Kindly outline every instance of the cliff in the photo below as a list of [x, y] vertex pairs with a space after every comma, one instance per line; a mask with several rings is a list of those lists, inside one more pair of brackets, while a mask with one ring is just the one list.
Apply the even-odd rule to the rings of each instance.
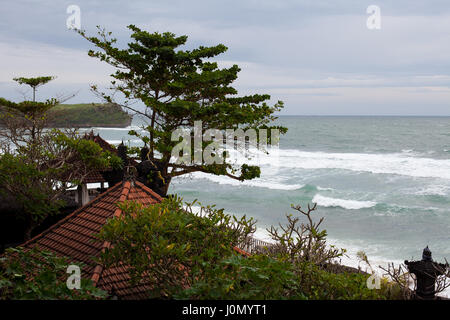
[[130, 125], [133, 117], [123, 110], [119, 105], [107, 103], [105, 104], [95, 103], [88, 103], [86, 104], [65, 104], [57, 105], [48, 112], [49, 126], [54, 127], [126, 127]]

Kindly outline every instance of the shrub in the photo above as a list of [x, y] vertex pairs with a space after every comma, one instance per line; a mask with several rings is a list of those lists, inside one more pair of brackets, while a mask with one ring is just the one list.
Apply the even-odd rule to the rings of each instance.
[[110, 241], [111, 247], [101, 256], [101, 260], [106, 266], [124, 264], [129, 266], [130, 275], [133, 283], [150, 283], [153, 288], [149, 293], [150, 297], [163, 298], [170, 298], [184, 289], [191, 286], [195, 281], [201, 281], [208, 273], [209, 268], [217, 266], [223, 257], [229, 257], [233, 252], [233, 247], [254, 230], [252, 219], [247, 220], [245, 217], [238, 219], [212, 207], [202, 208], [201, 212], [196, 214], [189, 210], [182, 209], [181, 199], [175, 198], [168, 198], [161, 203], [146, 207], [134, 202], [125, 202], [119, 206], [125, 214], [120, 217], [110, 220], [104, 227], [99, 235], [100, 241]]
[[80, 289], [68, 289], [66, 282], [68, 275], [66, 271], [69, 264], [67, 257], [59, 257], [50, 252], [42, 251], [36, 248], [28, 250], [19, 247], [7, 249], [5, 255], [0, 258], [0, 300], [51, 300], [55, 299], [68, 300], [76, 300], [103, 299], [107, 297], [107, 293], [93, 286], [90, 280], [81, 278], [81, 284]]
[[244, 300], [279, 299], [306, 299], [300, 287], [291, 264], [287, 262], [283, 262], [264, 255], [254, 255], [247, 258], [239, 254], [234, 254], [222, 260], [216, 265], [209, 269], [206, 276], [199, 281], [194, 282], [192, 286], [180, 294], [175, 298], [204, 299], [222, 299]]

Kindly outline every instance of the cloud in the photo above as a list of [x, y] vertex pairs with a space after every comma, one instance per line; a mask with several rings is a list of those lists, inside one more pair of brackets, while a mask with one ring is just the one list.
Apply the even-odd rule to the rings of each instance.
[[308, 112], [313, 109], [323, 113], [372, 113], [407, 112], [406, 105], [413, 105], [414, 113], [428, 113], [450, 114], [447, 89], [450, 85], [450, 8], [446, 0], [419, 1], [405, 0], [376, 2], [381, 8], [381, 30], [367, 30], [366, 25], [366, 8], [374, 2], [365, 0], [333, 1], [298, 0], [272, 1], [267, 0], [227, 1], [149, 1], [137, 0], [124, 5], [122, 1], [79, 0], [75, 2], [42, 0], [38, 1], [14, 1], [3, 7], [0, 16], [0, 96], [17, 97], [11, 78], [18, 75], [56, 74], [59, 78], [47, 88], [42, 88], [42, 94], [56, 90], [83, 90], [77, 99], [86, 101], [93, 98], [88, 89], [90, 83], [107, 84], [112, 69], [102, 62], [88, 57], [86, 53], [91, 45], [75, 33], [66, 29], [67, 5], [72, 4], [80, 5], [82, 27], [93, 35], [96, 25], [104, 26], [116, 36], [123, 46], [130, 38], [125, 26], [132, 23], [151, 31], [168, 31], [189, 36], [187, 48], [224, 43], [230, 50], [218, 58], [222, 65], [238, 64], [242, 70], [236, 83], [237, 88], [241, 93], [270, 92], [274, 100], [286, 100], [286, 112]]

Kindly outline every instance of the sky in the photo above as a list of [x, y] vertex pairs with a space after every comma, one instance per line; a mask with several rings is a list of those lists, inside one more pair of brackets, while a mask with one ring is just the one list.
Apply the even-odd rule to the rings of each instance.
[[[131, 0], [127, 1], [73, 0], [69, 1], [49, 0], [0, 0], [0, 96], [18, 102], [31, 93], [13, 81], [14, 77], [24, 76], [55, 75], [57, 79], [38, 90], [37, 98], [43, 100], [51, 97], [77, 93], [68, 103], [95, 102], [100, 100], [88, 89], [92, 83], [106, 89], [113, 69], [105, 63], [86, 55], [91, 45], [74, 31], [67, 28], [66, 22], [71, 14], [67, 9], [69, 5], [77, 5], [80, 9], [81, 28], [91, 35], [95, 34], [97, 24], [111, 31], [121, 45], [128, 43], [130, 33], [125, 26], [132, 24], [151, 32], [169, 32], [188, 36], [187, 48], [224, 43], [229, 51], [215, 58], [221, 66], [239, 65], [241, 71], [235, 85], [240, 94], [269, 93], [272, 101], [282, 100], [286, 104], [281, 115], [405, 115], [450, 116], [450, 2], [446, 0], [417, 1], [413, 0], [380, 1], [370, 0], [195, 0]], [[379, 29], [369, 29], [366, 22], [374, 16], [366, 10], [373, 4], [380, 9]]]

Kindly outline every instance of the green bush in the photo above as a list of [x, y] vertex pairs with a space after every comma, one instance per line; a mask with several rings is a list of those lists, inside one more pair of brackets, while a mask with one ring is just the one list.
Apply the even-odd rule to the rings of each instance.
[[235, 254], [223, 260], [220, 263], [209, 270], [207, 276], [200, 281], [195, 282], [192, 286], [175, 297], [182, 299], [206, 299], [263, 300], [267, 299], [276, 300], [292, 299], [297, 300], [380, 300], [392, 298], [387, 289], [387, 284], [383, 283], [379, 290], [369, 290], [366, 283], [369, 275], [358, 273], [334, 273], [326, 271], [312, 263], [308, 262], [295, 266], [288, 262], [284, 262], [262, 255], [255, 255], [248, 258]]
[[[93, 286], [91, 280], [81, 278], [80, 289], [68, 289], [66, 282], [69, 275], [66, 272], [69, 262], [67, 258], [63, 257], [59, 257], [50, 252], [41, 251], [36, 248], [28, 250], [20, 247], [7, 249], [5, 255], [0, 258], [0, 300], [77, 300], [104, 299], [107, 297], [107, 293]], [[77, 264], [81, 268], [83, 265]]]
[[[344, 272], [334, 273], [321, 268], [317, 261], [328, 263], [334, 258], [341, 255], [342, 251], [334, 248], [325, 249], [325, 232], [318, 229], [319, 224], [315, 224], [310, 217], [311, 207], [305, 215], [308, 217], [309, 225], [298, 225], [298, 219], [288, 216], [288, 226], [282, 228], [282, 233], [272, 230], [274, 235], [283, 240], [272, 248], [250, 256], [239, 254], [232, 247], [244, 244], [248, 235], [253, 229], [253, 222], [244, 218], [238, 219], [212, 207], [202, 208], [201, 212], [197, 214], [182, 208], [181, 199], [169, 198], [158, 204], [146, 208], [134, 202], [126, 202], [120, 206], [125, 214], [108, 222], [98, 237], [103, 241], [110, 241], [113, 246], [102, 255], [102, 261], [107, 265], [116, 265], [122, 263], [128, 265], [134, 283], [148, 282], [154, 287], [149, 297], [160, 298], [193, 299], [233, 299], [237, 300], [258, 299], [383, 299], [392, 298], [390, 286], [384, 282], [380, 290], [370, 290], [367, 286], [368, 274]], [[302, 237], [295, 240], [293, 234], [297, 234]]]
[[195, 214], [191, 211], [183, 209], [181, 200], [177, 198], [168, 198], [161, 203], [147, 207], [135, 202], [126, 202], [119, 205], [125, 215], [112, 219], [104, 226], [99, 236], [99, 240], [111, 242], [111, 247], [101, 257], [101, 262], [108, 266], [117, 265], [123, 263], [128, 266], [133, 283], [150, 282], [153, 287], [150, 297], [161, 298], [171, 298], [197, 281], [201, 280], [208, 274], [209, 270], [219, 264], [223, 257], [229, 257], [233, 252], [233, 248], [246, 238], [248, 234], [254, 230], [252, 221], [245, 218], [238, 219], [212, 207], [203, 208], [201, 213]]
[[297, 281], [292, 265], [289, 263], [279, 261], [264, 255], [255, 255], [248, 257], [235, 253], [221, 261], [207, 270], [205, 277], [198, 281], [194, 282], [192, 286], [175, 297], [181, 299], [218, 299], [222, 300], [226, 299], [241, 300], [284, 299], [306, 299]]

